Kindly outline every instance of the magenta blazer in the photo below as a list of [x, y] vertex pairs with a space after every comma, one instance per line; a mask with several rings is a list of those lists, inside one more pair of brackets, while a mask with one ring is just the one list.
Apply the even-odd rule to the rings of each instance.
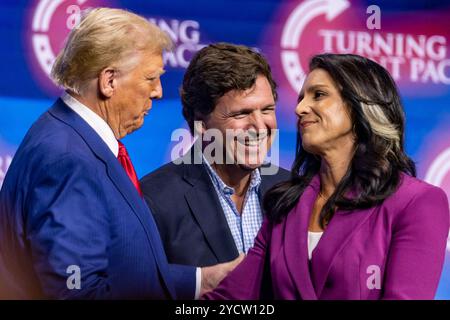
[[[263, 281], [271, 282], [273, 298], [278, 299], [412, 299], [434, 299], [443, 266], [449, 229], [449, 207], [447, 197], [442, 190], [410, 176], [403, 174], [399, 189], [380, 205], [368, 209], [349, 212], [337, 211], [328, 226], [309, 260], [307, 250], [307, 233], [312, 207], [320, 188], [320, 181], [317, 175], [305, 190], [295, 208], [279, 223], [274, 225], [266, 219], [255, 241], [254, 246], [240, 265], [227, 276], [214, 291], [202, 297], [204, 299], [259, 299]], [[267, 251], [269, 260], [265, 263]]]

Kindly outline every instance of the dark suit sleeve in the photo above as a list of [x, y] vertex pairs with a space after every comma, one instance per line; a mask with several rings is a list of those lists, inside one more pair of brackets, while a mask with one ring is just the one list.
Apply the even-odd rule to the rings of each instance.
[[444, 261], [445, 251], [449, 229], [449, 211], [448, 202], [445, 194], [440, 188], [428, 187], [426, 191], [418, 194], [398, 216], [394, 224], [393, 236], [387, 260], [384, 283], [382, 289], [384, 290], [383, 299], [433, 299], [436, 292]]
[[[105, 299], [113, 297], [107, 273], [108, 262], [106, 254], [109, 242], [108, 213], [105, 205], [107, 201], [95, 172], [86, 160], [68, 153], [56, 161], [44, 167], [37, 173], [32, 192], [26, 204], [27, 208], [26, 237], [30, 244], [34, 268], [41, 283], [43, 291], [48, 297], [62, 299], [87, 298], [91, 299], [96, 298]], [[75, 271], [67, 272], [71, 265], [79, 268], [81, 277], [80, 289], [69, 289], [70, 285], [76, 284], [75, 278], [68, 278], [72, 275], [76, 275]]]
[[179, 300], [191, 300], [195, 298], [196, 280], [196, 267], [181, 265], [173, 264], [169, 264], [170, 271], [172, 278], [174, 281], [177, 298]]

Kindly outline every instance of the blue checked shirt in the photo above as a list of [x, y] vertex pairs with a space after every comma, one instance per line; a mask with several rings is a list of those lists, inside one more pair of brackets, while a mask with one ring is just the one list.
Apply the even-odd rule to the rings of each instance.
[[259, 169], [254, 170], [251, 175], [251, 179], [244, 200], [242, 214], [240, 214], [231, 198], [234, 193], [234, 189], [226, 185], [203, 156], [203, 162], [211, 179], [230, 229], [237, 249], [241, 253], [247, 253], [249, 249], [253, 246], [255, 238], [262, 224], [263, 217], [259, 199], [259, 189], [261, 182], [261, 178]]

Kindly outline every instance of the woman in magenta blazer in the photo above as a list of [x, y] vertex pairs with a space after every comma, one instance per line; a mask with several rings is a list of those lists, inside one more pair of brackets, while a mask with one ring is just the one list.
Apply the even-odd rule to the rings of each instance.
[[270, 297], [276, 299], [433, 299], [438, 285], [443, 265], [449, 228], [449, 207], [445, 193], [440, 189], [415, 178], [415, 165], [404, 151], [404, 113], [395, 83], [387, 71], [373, 61], [354, 55], [323, 54], [312, 57], [309, 73], [299, 96], [296, 111], [298, 118], [299, 139], [291, 180], [276, 186], [267, 194], [264, 203], [267, 216], [252, 248], [242, 263], [224, 279], [216, 290], [205, 295], [204, 299], [258, 299]]

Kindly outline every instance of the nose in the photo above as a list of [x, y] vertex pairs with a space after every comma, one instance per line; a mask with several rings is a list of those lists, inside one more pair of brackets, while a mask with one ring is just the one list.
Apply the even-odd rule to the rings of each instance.
[[155, 86], [152, 91], [150, 97], [152, 99], [161, 99], [163, 95], [162, 85], [160, 79], [156, 79], [157, 83], [156, 82]]
[[298, 117], [301, 117], [309, 113], [311, 110], [310, 106], [307, 100], [303, 98], [298, 103], [295, 109], [295, 112]]

